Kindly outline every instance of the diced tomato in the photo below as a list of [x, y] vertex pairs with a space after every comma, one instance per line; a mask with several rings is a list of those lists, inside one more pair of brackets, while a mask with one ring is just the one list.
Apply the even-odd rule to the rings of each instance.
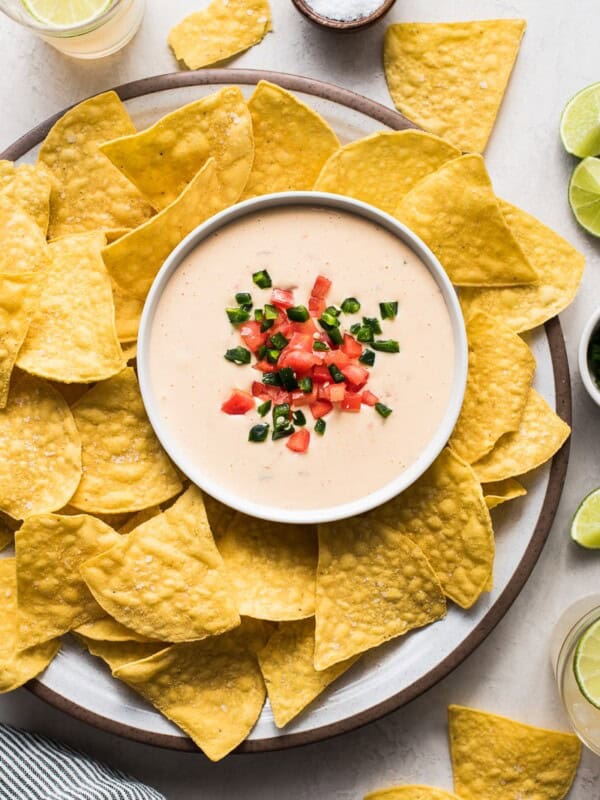
[[343, 343], [341, 347], [342, 352], [346, 354], [350, 359], [355, 359], [359, 357], [362, 353], [363, 347], [349, 334], [344, 334], [343, 340], [344, 339]]
[[338, 384], [332, 384], [325, 388], [326, 395], [328, 400], [333, 403], [338, 402], [342, 402], [346, 393], [346, 387], [344, 383], [340, 383]]
[[257, 381], [252, 381], [252, 395], [264, 401], [270, 399], [270, 396], [267, 390], [269, 387], [262, 383]]
[[341, 411], [354, 412], [359, 412], [361, 408], [361, 403], [362, 399], [360, 394], [350, 392], [346, 391], [343, 399], [340, 404]]
[[312, 348], [314, 339], [310, 334], [302, 333], [295, 331], [292, 335], [287, 347], [291, 350], [303, 350], [312, 353]]
[[300, 391], [291, 393], [291, 403], [296, 407], [310, 405], [315, 402], [318, 398], [318, 394], [315, 388], [311, 393], [305, 393]]
[[260, 323], [256, 321], [248, 321], [241, 326], [240, 330], [240, 334], [246, 346], [253, 352], [255, 352], [266, 342], [267, 334], [260, 331]]
[[286, 446], [295, 453], [303, 453], [308, 450], [310, 439], [310, 433], [306, 428], [302, 428], [295, 432], [292, 436], [287, 439]]
[[278, 366], [271, 364], [267, 360], [262, 360], [254, 364], [254, 368], [264, 373], [267, 372], [274, 372], [278, 370]]
[[340, 370], [349, 383], [358, 388], [362, 388], [369, 379], [369, 372], [366, 368], [353, 364], [348, 364], [348, 365], [340, 367]]
[[327, 305], [325, 299], [320, 297], [312, 296], [309, 299], [308, 309], [311, 316], [319, 318], [325, 310]]
[[335, 364], [340, 370], [349, 364], [350, 360], [346, 354], [341, 350], [331, 350], [333, 351], [326, 352], [324, 361], [327, 366]]
[[316, 280], [312, 290], [311, 295], [316, 298], [325, 298], [328, 292], [331, 287], [331, 281], [324, 276], [323, 275], [319, 275]]
[[242, 415], [255, 408], [255, 401], [253, 396], [249, 393], [235, 388], [228, 399], [222, 404], [221, 409], [224, 413], [231, 415]]
[[286, 309], [295, 305], [293, 291], [276, 288], [274, 288], [271, 297], [271, 304], [280, 309]]
[[361, 396], [362, 400], [362, 403], [368, 406], [373, 407], [379, 402], [379, 398], [368, 390], [363, 391]]
[[310, 410], [312, 414], [314, 419], [319, 419], [323, 417], [329, 413], [333, 409], [332, 403], [327, 400], [318, 400], [310, 406]]
[[329, 370], [324, 366], [316, 366], [313, 371], [312, 375], [313, 383], [318, 384], [330, 383], [332, 379]]
[[290, 350], [286, 348], [279, 357], [278, 364], [278, 369], [289, 367], [297, 373], [305, 375], [307, 373], [321, 361], [312, 353], [301, 350]]
[[313, 335], [317, 330], [316, 324], [313, 319], [309, 318], [306, 322], [297, 322], [293, 323], [293, 329], [298, 332]]

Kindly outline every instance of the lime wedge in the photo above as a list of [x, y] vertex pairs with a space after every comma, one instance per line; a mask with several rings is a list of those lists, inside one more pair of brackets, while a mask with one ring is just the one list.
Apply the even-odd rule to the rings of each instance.
[[113, 0], [22, 0], [27, 11], [40, 22], [49, 25], [59, 27], [78, 25], [91, 21], [108, 8]]
[[582, 693], [590, 703], [600, 708], [600, 620], [596, 620], [581, 636], [576, 647], [573, 664], [575, 678]]
[[571, 539], [583, 547], [590, 549], [600, 549], [600, 487], [586, 496], [581, 503], [574, 516], [571, 525]]
[[584, 88], [569, 100], [562, 113], [560, 125], [560, 134], [563, 145], [569, 153], [583, 158], [600, 154], [600, 82]]
[[600, 236], [600, 159], [589, 157], [580, 162], [573, 172], [569, 186], [569, 200], [572, 211], [579, 224], [587, 231], [595, 236]]

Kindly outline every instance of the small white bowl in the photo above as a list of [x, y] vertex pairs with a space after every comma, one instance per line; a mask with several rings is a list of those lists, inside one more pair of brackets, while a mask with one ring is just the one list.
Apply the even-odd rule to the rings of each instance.
[[596, 383], [589, 367], [588, 356], [588, 351], [590, 340], [595, 331], [600, 327], [600, 307], [598, 307], [587, 321], [580, 338], [578, 354], [578, 362], [580, 374], [584, 385], [589, 395], [596, 404], [600, 407], [600, 389]]
[[[414, 483], [434, 461], [449, 439], [461, 409], [467, 381], [468, 351], [464, 321], [457, 295], [444, 269], [430, 250], [415, 234], [393, 217], [361, 201], [343, 196], [317, 192], [284, 192], [251, 199], [224, 210], [196, 228], [175, 249], [166, 260], [156, 277], [146, 300], [139, 329], [137, 359], [139, 384], [148, 416], [163, 447], [180, 470], [202, 489], [225, 504], [250, 516], [287, 523], [313, 524], [337, 520], [364, 513], [397, 495]], [[203, 240], [220, 228], [241, 217], [262, 210], [289, 205], [310, 205], [337, 209], [358, 215], [381, 226], [392, 233], [412, 249], [428, 269], [439, 287], [449, 313], [455, 344], [455, 361], [453, 383], [445, 413], [435, 433], [416, 461], [394, 479], [375, 491], [349, 502], [319, 509], [283, 509], [249, 501], [230, 491], [228, 487], [217, 483], [183, 452], [161, 417], [151, 384], [149, 343], [152, 324], [160, 298], [170, 278], [188, 254]]]

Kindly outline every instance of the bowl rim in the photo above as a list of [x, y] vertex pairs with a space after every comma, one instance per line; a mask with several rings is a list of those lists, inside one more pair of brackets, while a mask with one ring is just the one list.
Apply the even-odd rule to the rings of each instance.
[[[456, 291], [439, 261], [423, 241], [406, 226], [390, 215], [362, 201], [340, 195], [310, 191], [296, 191], [264, 195], [241, 202], [218, 213], [196, 227], [168, 256], [156, 276], [146, 299], [139, 326], [137, 361], [140, 390], [149, 420], [162, 446], [176, 465], [193, 483], [221, 502], [250, 516], [271, 521], [295, 524], [316, 524], [335, 521], [367, 512], [406, 490], [429, 468], [448, 442], [462, 407], [467, 382], [468, 350], [465, 323]], [[345, 503], [313, 509], [288, 509], [255, 502], [242, 498], [207, 475], [199, 464], [186, 456], [162, 419], [154, 395], [150, 373], [150, 337], [154, 316], [167, 283], [188, 254], [215, 231], [240, 218], [259, 210], [298, 205], [332, 208], [355, 214], [379, 225], [395, 235], [420, 258], [438, 285], [448, 310], [455, 344], [453, 380], [445, 412], [434, 434], [417, 459], [395, 478], [371, 493]]]
[[332, 17], [328, 17], [314, 10], [306, 0], [292, 0], [295, 7], [302, 14], [311, 22], [327, 30], [335, 32], [346, 33], [357, 32], [366, 29], [383, 18], [392, 8], [397, 0], [381, 0], [381, 4], [371, 13], [353, 20], [338, 20]]
[[587, 320], [582, 332], [580, 336], [578, 352], [578, 365], [583, 384], [588, 394], [595, 403], [600, 407], [600, 388], [596, 383], [591, 373], [587, 356], [589, 344], [592, 336], [596, 329], [600, 328], [600, 306], [598, 306]]

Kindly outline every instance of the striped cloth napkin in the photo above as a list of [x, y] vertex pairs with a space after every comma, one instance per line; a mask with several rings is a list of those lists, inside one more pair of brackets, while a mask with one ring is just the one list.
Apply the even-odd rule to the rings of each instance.
[[166, 800], [162, 794], [131, 777], [91, 758], [63, 744], [40, 735], [20, 730], [0, 723], [0, 800]]

